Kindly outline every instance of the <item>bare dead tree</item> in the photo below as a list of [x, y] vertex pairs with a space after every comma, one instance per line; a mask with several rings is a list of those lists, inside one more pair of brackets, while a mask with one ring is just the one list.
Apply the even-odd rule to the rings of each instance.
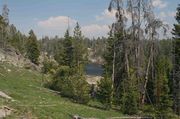
[[[135, 76], [133, 75], [131, 69], [132, 69], [135, 74], [136, 74], [134, 80], [136, 80], [136, 84], [139, 88], [140, 99], [140, 103], [142, 106], [145, 102], [146, 95], [147, 85], [150, 79], [149, 80], [149, 75], [152, 74], [152, 78], [155, 79], [155, 59], [157, 55], [158, 48], [156, 45], [157, 41], [159, 38], [159, 29], [163, 29], [164, 33], [166, 33], [167, 25], [163, 24], [164, 23], [160, 20], [155, 18], [155, 14], [154, 16], [152, 1], [150, 0], [125, 0], [127, 1], [121, 0], [111, 0], [109, 7], [109, 11], [115, 10], [116, 12], [116, 24], [115, 22], [111, 30], [115, 33], [121, 32], [123, 37], [121, 43], [116, 45], [122, 45], [124, 50], [124, 54], [120, 54], [124, 56], [124, 68], [127, 75], [128, 76], [124, 78], [126, 79], [130, 79]], [[112, 79], [114, 83], [115, 71], [115, 59], [118, 55], [118, 53], [115, 49], [115, 45], [114, 44], [114, 48], [113, 65], [112, 63], [113, 68]], [[149, 44], [148, 45], [148, 56], [143, 52], [144, 48], [144, 44], [141, 43], [146, 40], [148, 40]], [[126, 28], [126, 24], [127, 20], [131, 20], [131, 25], [127, 30]], [[130, 19], [127, 19], [126, 15], [130, 15]], [[127, 4], [127, 7], [124, 7], [124, 4]], [[147, 61], [146, 63], [145, 57], [147, 57]]]
[[145, 31], [148, 37], [148, 39], [150, 42], [150, 50], [149, 54], [148, 63], [147, 65], [144, 80], [145, 78], [143, 85], [143, 89], [141, 97], [141, 104], [143, 105], [145, 101], [145, 100], [147, 85], [149, 78], [150, 68], [155, 69], [153, 64], [154, 64], [155, 57], [157, 52], [155, 51], [157, 51], [157, 47], [155, 47], [155, 44], [158, 39], [159, 39], [159, 35], [158, 30], [162, 28], [164, 32], [164, 34], [166, 34], [167, 28], [168, 26], [165, 24], [160, 20], [155, 18], [155, 16], [152, 11], [146, 13], [147, 22], [146, 26]]

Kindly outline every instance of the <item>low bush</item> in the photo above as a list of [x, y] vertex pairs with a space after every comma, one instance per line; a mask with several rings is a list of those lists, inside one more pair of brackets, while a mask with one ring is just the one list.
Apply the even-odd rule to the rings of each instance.
[[110, 78], [106, 77], [105, 78], [101, 80], [98, 84], [97, 97], [100, 102], [105, 106], [105, 109], [109, 110], [110, 109], [112, 105], [112, 102], [113, 98], [112, 100], [113, 95], [112, 82]]
[[57, 71], [55, 75], [53, 80], [50, 83], [50, 88], [57, 91], [60, 91], [62, 96], [74, 99], [77, 102], [83, 104], [85, 104], [89, 102], [90, 97], [89, 92], [90, 94], [90, 87], [86, 81], [85, 77], [81, 75], [76, 75], [74, 74], [74, 70], [67, 66], [61, 66]]

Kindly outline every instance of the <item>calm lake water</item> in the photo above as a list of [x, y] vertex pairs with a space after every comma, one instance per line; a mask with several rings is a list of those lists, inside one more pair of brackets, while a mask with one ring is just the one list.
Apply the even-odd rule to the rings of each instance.
[[95, 64], [89, 64], [87, 65], [85, 71], [86, 69], [86, 74], [89, 75], [98, 76], [102, 76], [103, 72], [103, 69], [101, 65]]

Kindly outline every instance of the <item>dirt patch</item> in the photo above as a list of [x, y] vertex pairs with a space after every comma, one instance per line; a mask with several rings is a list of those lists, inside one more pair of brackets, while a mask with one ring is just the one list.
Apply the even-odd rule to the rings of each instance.
[[93, 76], [87, 75], [86, 78], [87, 82], [92, 85], [92, 84], [96, 85], [103, 77], [99, 76]]

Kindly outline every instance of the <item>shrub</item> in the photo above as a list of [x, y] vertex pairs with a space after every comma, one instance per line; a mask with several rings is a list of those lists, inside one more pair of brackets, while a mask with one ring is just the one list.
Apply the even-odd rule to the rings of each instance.
[[113, 94], [112, 83], [111, 79], [107, 77], [103, 78], [105, 79], [101, 79], [101, 80], [98, 84], [97, 96], [99, 101], [105, 106], [105, 109], [110, 109], [112, 105], [112, 98]]
[[123, 113], [126, 114], [131, 115], [139, 113], [138, 112], [137, 99], [136, 101], [137, 97], [136, 99], [136, 93], [135, 92], [131, 90], [132, 91], [128, 91], [125, 95], [124, 93], [123, 109]]
[[74, 98], [78, 103], [87, 104], [89, 102], [90, 98], [90, 93], [89, 95], [90, 91], [90, 87], [86, 81], [85, 77], [83, 76], [76, 76], [74, 82], [74, 87], [75, 85], [74, 92]]
[[54, 74], [56, 69], [57, 69], [58, 66], [56, 62], [55, 61], [51, 61], [47, 59], [45, 59], [44, 63], [43, 61], [42, 73], [46, 74], [51, 73], [49, 74]]
[[54, 77], [54, 80], [52, 80], [50, 88], [57, 91], [60, 91], [62, 96], [74, 99], [75, 101], [79, 103], [84, 104], [88, 103], [88, 102], [90, 98], [89, 94], [90, 90], [88, 83], [86, 81], [84, 76], [80, 75], [76, 75], [74, 74], [74, 70], [67, 66], [61, 66], [57, 71]]
[[63, 95], [70, 97], [68, 96], [70, 95], [66, 94], [66, 89], [68, 93], [70, 91], [68, 91], [70, 87], [71, 89], [70, 83], [71, 85], [70, 80], [70, 78], [69, 77], [71, 73], [71, 69], [67, 66], [60, 66], [62, 67], [58, 68], [54, 76], [54, 78], [50, 83], [50, 88], [53, 90], [60, 91], [62, 94]]

